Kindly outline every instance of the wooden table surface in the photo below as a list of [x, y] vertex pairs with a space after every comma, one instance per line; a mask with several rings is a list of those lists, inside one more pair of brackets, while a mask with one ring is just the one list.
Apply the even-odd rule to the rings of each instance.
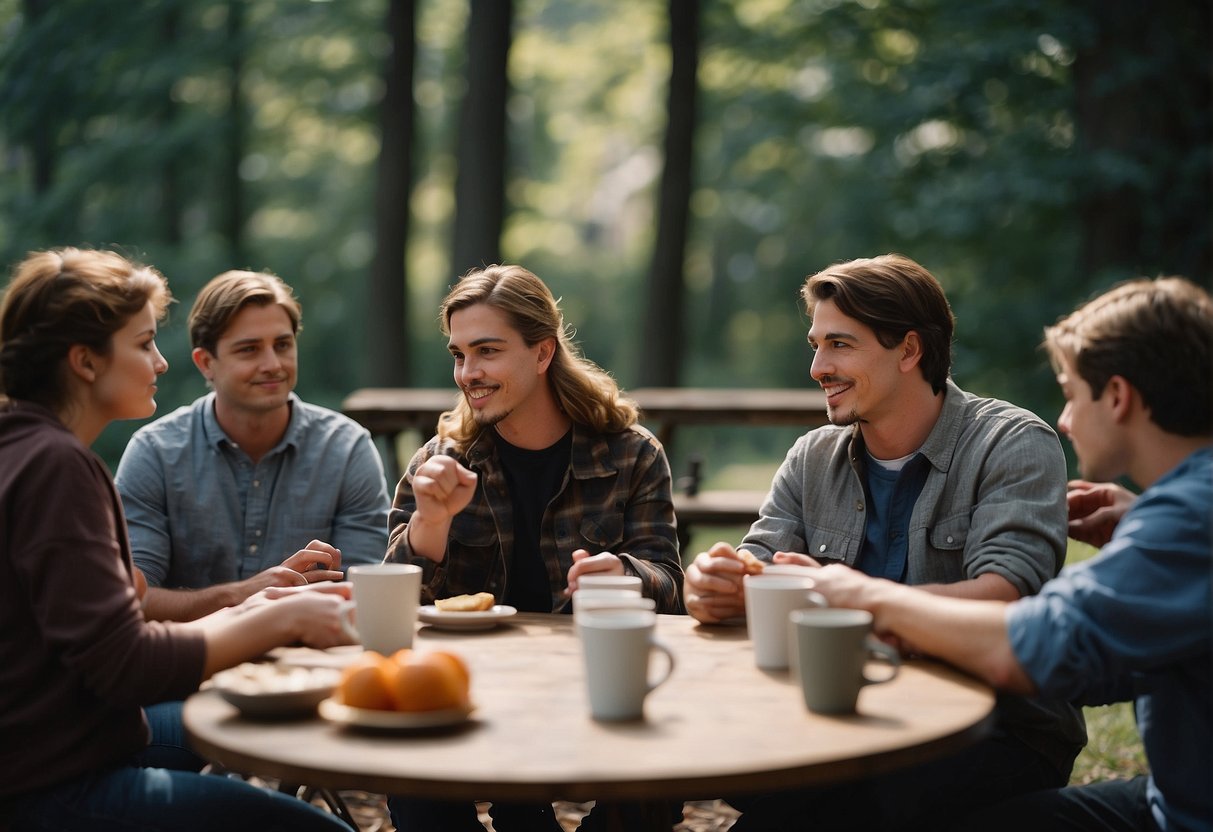
[[580, 648], [569, 615], [521, 614], [494, 630], [466, 633], [419, 629], [414, 648], [448, 649], [461, 654], [471, 667], [475, 714], [466, 725], [437, 733], [377, 734], [346, 729], [316, 717], [280, 722], [249, 721], [211, 690], [195, 694], [185, 703], [185, 727], [198, 751], [231, 769], [325, 787], [468, 800], [706, 799], [735, 793], [851, 779], [883, 772], [959, 749], [983, 735], [990, 723], [995, 698], [985, 685], [936, 663], [909, 661], [894, 682], [863, 689], [857, 716], [816, 716], [805, 709], [799, 687], [789, 674], [757, 670], [744, 627], [702, 626], [685, 616], [659, 616], [658, 636], [674, 650], [678, 663], [672, 678], [648, 697], [644, 721], [613, 724], [596, 722], [589, 716]]

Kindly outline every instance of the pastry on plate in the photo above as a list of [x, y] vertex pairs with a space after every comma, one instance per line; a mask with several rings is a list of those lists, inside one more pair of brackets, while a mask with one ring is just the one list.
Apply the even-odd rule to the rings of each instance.
[[495, 603], [495, 598], [493, 594], [486, 592], [480, 592], [473, 594], [463, 594], [444, 599], [436, 599], [434, 604], [437, 609], [443, 612], [466, 612], [485, 611], [491, 609]]

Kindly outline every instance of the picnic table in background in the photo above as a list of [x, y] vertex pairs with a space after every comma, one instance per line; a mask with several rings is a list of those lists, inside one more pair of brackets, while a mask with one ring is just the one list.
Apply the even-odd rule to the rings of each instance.
[[[668, 451], [675, 445], [677, 429], [683, 426], [735, 425], [760, 427], [795, 426], [806, 430], [827, 423], [824, 391], [807, 389], [729, 388], [682, 387], [678, 388], [643, 387], [624, 391], [624, 395], [636, 401], [641, 410], [641, 423], [654, 432]], [[398, 441], [402, 433], [415, 430], [422, 443], [435, 432], [440, 414], [455, 407], [459, 394], [451, 388], [362, 388], [351, 393], [342, 403], [342, 411], [368, 429], [379, 445], [393, 489], [403, 472]], [[679, 540], [685, 547], [692, 526], [701, 524], [723, 526], [749, 525], [756, 519], [765, 491], [729, 490], [700, 491], [698, 466], [693, 462], [688, 476], [679, 478], [674, 503], [679, 525]]]

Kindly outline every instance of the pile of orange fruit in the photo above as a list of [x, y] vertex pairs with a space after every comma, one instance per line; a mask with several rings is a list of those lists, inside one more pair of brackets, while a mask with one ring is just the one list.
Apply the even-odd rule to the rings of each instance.
[[455, 654], [443, 651], [421, 651], [403, 649], [388, 657], [368, 650], [345, 669], [337, 688], [338, 700], [349, 707], [378, 710], [413, 712], [466, 708], [469, 704], [470, 675], [466, 663]]

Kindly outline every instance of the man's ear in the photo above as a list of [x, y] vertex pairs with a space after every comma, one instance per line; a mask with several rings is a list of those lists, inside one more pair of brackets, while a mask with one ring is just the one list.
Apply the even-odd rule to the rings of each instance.
[[67, 360], [69, 370], [84, 381], [91, 383], [96, 380], [96, 354], [88, 347], [82, 344], [74, 344], [68, 349]]
[[546, 372], [554, 356], [557, 344], [556, 339], [549, 338], [539, 343], [538, 360], [537, 370], [541, 374]]
[[214, 356], [207, 350], [200, 347], [195, 347], [191, 353], [191, 357], [196, 367], [209, 384], [213, 379], [213, 372], [210, 366], [214, 360]]
[[897, 348], [899, 352], [899, 367], [904, 374], [919, 366], [923, 356], [923, 347], [921, 339], [916, 330], [907, 332], [901, 343]]
[[1126, 422], [1135, 406], [1143, 404], [1137, 391], [1123, 376], [1115, 375], [1110, 378], [1106, 384], [1101, 398], [1106, 397], [1115, 421], [1119, 423]]

